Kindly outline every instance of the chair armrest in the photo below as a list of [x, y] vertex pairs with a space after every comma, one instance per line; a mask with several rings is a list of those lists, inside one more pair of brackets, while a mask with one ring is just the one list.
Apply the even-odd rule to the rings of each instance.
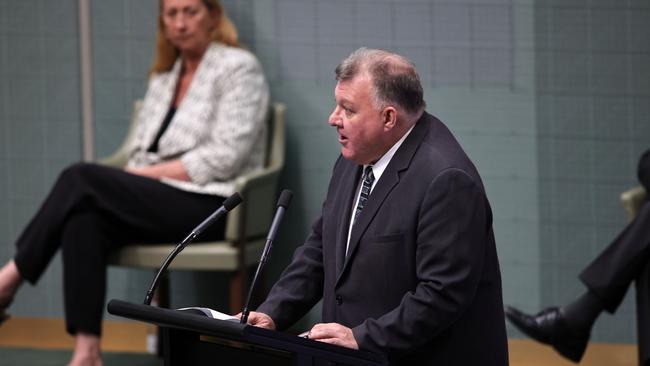
[[277, 179], [280, 172], [280, 167], [274, 167], [272, 168], [266, 168], [259, 170], [240, 176], [235, 179], [235, 183], [236, 189], [240, 192], [258, 188], [258, 187], [272, 185], [277, 183]]
[[[225, 236], [227, 240], [235, 242], [239, 241], [243, 238], [249, 239], [259, 237], [265, 235], [268, 229], [268, 224], [271, 222], [274, 208], [280, 172], [280, 167], [270, 167], [243, 175], [235, 179], [235, 189], [246, 198], [242, 204], [229, 213], [226, 225], [226, 231]], [[245, 233], [240, 231], [245, 229]]]
[[103, 158], [98, 161], [101, 164], [111, 166], [117, 168], [122, 168], [126, 166], [129, 158], [129, 151], [128, 146], [135, 137], [136, 122], [137, 116], [142, 107], [143, 101], [139, 99], [134, 102], [129, 127], [125, 137], [121, 144], [112, 154], [107, 157]]
[[128, 161], [128, 154], [124, 149], [120, 149], [107, 157], [103, 158], [98, 161], [100, 164], [109, 166], [117, 168], [121, 168], [125, 167]]
[[638, 211], [642, 205], [646, 197], [646, 191], [642, 186], [638, 186], [622, 193], [620, 199], [623, 206], [627, 214], [629, 221], [632, 221], [636, 216]]

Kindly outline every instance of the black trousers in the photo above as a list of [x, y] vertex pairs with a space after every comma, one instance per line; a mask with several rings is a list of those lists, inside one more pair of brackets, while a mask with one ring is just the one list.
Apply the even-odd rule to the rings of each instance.
[[[185, 192], [155, 180], [131, 174], [118, 169], [93, 164], [79, 163], [66, 168], [61, 174], [43, 204], [17, 240], [17, 252], [14, 259], [20, 273], [29, 283], [36, 283], [59, 248], [62, 248], [66, 326], [68, 332], [73, 334], [79, 331], [100, 335], [106, 288], [107, 258], [111, 251], [130, 243], [142, 243], [179, 242], [197, 225], [221, 205], [223, 197]], [[200, 238], [214, 240], [223, 238], [225, 225], [221, 221], [202, 233]]]
[[[632, 282], [636, 282], [637, 298], [637, 317], [640, 365], [650, 364], [650, 201], [647, 197], [645, 202], [639, 211], [636, 217], [598, 257], [580, 274], [580, 278], [587, 287], [602, 300], [606, 310], [613, 314], [623, 300], [626, 293]], [[650, 193], [650, 149], [641, 156], [638, 167], [638, 176], [646, 191]]]
[[636, 283], [637, 299], [637, 322], [640, 365], [650, 365], [650, 208], [650, 202], [646, 201], [637, 216], [601, 254], [580, 274], [580, 278], [587, 287], [602, 300], [606, 310], [613, 314], [622, 301], [632, 282]]
[[615, 312], [622, 301], [631, 283], [640, 276], [650, 260], [650, 203], [646, 202], [640, 210], [637, 216], [599, 256], [580, 274], [580, 278], [587, 287], [602, 300], [606, 310], [611, 313]]

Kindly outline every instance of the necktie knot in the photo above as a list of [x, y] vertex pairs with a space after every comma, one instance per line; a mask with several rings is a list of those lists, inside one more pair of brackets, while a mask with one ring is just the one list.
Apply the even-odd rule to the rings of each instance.
[[364, 184], [367, 180], [371, 186], [375, 178], [373, 173], [372, 166], [367, 166], [364, 170], [363, 178], [364, 180]]

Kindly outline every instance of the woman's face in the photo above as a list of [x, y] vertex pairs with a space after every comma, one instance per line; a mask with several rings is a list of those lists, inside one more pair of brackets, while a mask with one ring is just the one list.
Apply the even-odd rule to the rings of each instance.
[[211, 34], [217, 24], [217, 12], [209, 10], [201, 0], [162, 0], [162, 17], [166, 38], [184, 55], [201, 55], [208, 46], [211, 41]]

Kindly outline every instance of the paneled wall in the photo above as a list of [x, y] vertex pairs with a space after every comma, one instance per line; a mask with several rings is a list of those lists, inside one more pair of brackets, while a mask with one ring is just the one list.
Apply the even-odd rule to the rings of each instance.
[[[540, 220], [541, 304], [565, 303], [582, 293], [585, 288], [576, 277], [580, 271], [613, 240], [626, 224], [626, 218], [619, 201], [620, 194], [638, 183], [636, 179], [636, 164], [641, 153], [650, 147], [650, 4], [646, 1], [548, 1], [538, 1], [535, 10], [536, 37], [537, 113]], [[594, 331], [594, 340], [627, 342], [635, 340], [634, 291], [630, 292], [615, 316], [602, 315]]]
[[[544, 305], [568, 300], [582, 289], [576, 278], [578, 271], [625, 223], [617, 201], [619, 192], [634, 184], [634, 161], [650, 137], [648, 51], [650, 18], [645, 0], [623, 2], [526, 0], [224, 0], [224, 5], [238, 27], [243, 43], [258, 56], [268, 76], [274, 100], [287, 104], [287, 163], [281, 185], [296, 192], [269, 263], [267, 281], [273, 283], [307, 234], [312, 220], [317, 216], [339, 148], [333, 129], [326, 122], [333, 105], [334, 69], [339, 61], [359, 46], [389, 48], [414, 60], [423, 80], [428, 110], [446, 122], [479, 168], [492, 205], [504, 287], [504, 302], [533, 311]], [[79, 95], [77, 2], [73, 0], [0, 0], [0, 234], [0, 260], [11, 258], [15, 239], [42, 201], [62, 167], [81, 158]], [[153, 51], [157, 6], [157, 0], [94, 0], [91, 7], [96, 155], [105, 156], [119, 145], [128, 125], [133, 100], [143, 96]], [[37, 287], [24, 286], [11, 313], [21, 316], [62, 316], [61, 268], [57, 257]], [[225, 278], [211, 274], [175, 273], [172, 278], [174, 306], [201, 305], [223, 309], [227, 306]], [[108, 297], [140, 301], [151, 277], [149, 271], [110, 269]], [[598, 341], [634, 341], [632, 305], [627, 300], [620, 313], [602, 323], [615, 331], [606, 334], [597, 328]], [[319, 320], [318, 308], [305, 319], [305, 323]]]
[[[0, 4], [0, 241], [0, 254], [3, 263], [13, 255], [15, 240], [41, 203], [45, 195], [63, 167], [72, 161], [79, 160], [81, 155], [79, 62], [77, 14], [77, 2], [73, 0], [38, 0], [14, 1], [2, 0]], [[25, 290], [16, 300], [11, 314], [39, 316], [62, 316], [62, 296], [61, 271], [57, 257], [36, 288], [25, 285]]]

